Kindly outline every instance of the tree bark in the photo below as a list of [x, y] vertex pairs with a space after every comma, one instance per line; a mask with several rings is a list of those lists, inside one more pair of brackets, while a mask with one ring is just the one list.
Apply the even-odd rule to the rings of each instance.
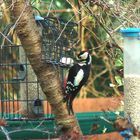
[[20, 39], [21, 43], [23, 46], [27, 56], [32, 66], [35, 73], [36, 74], [41, 87], [46, 96], [48, 101], [50, 104], [56, 119], [57, 125], [61, 126], [61, 129], [63, 134], [61, 138], [62, 139], [66, 140], [70, 138], [71, 139], [75, 140], [82, 139], [82, 133], [76, 119], [72, 116], [69, 116], [65, 105], [62, 100], [63, 100], [62, 92], [60, 82], [59, 75], [55, 68], [50, 64], [47, 64], [42, 61], [41, 50], [41, 39], [39, 33], [39, 31], [34, 19], [32, 9], [30, 5], [27, 1], [21, 0], [7, 0], [7, 5], [10, 10], [11, 14], [11, 18], [15, 21], [15, 25], [17, 34]]

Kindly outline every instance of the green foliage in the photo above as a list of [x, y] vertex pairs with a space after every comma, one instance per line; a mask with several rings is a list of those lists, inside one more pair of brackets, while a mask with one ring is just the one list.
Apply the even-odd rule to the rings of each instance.
[[115, 76], [115, 79], [118, 85], [118, 86], [122, 86], [123, 84], [122, 77], [118, 76]]
[[118, 49], [116, 49], [116, 53], [115, 66], [118, 67], [123, 67], [123, 53]]

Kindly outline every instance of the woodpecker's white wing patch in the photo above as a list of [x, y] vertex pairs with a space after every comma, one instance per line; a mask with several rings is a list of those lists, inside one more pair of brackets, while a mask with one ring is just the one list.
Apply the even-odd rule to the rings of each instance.
[[75, 77], [74, 80], [74, 86], [78, 86], [82, 79], [83, 79], [84, 75], [84, 72], [81, 68]]

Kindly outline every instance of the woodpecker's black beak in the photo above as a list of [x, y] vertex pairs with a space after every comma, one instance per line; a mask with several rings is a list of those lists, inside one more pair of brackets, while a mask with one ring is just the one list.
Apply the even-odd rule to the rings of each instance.
[[81, 56], [79, 55], [78, 54], [77, 59], [81, 59]]

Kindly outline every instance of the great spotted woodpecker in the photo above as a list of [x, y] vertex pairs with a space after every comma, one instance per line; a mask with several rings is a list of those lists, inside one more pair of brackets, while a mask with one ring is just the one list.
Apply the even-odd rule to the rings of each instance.
[[74, 99], [80, 90], [83, 85], [85, 84], [88, 79], [90, 71], [91, 61], [92, 60], [90, 55], [87, 51], [83, 51], [77, 56], [78, 58], [78, 63], [74, 64], [69, 70], [67, 82], [65, 90], [65, 99], [67, 106], [69, 114], [74, 114], [72, 104]]

